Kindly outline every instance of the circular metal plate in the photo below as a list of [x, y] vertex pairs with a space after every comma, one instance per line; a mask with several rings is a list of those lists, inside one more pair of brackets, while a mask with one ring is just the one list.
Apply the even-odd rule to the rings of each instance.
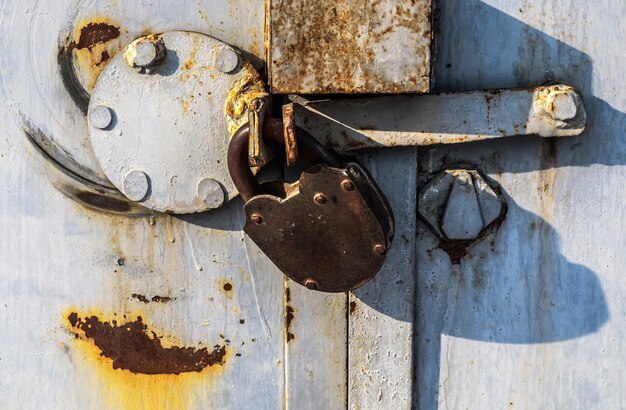
[[[136, 53], [134, 47], [140, 39], [115, 56], [100, 75], [89, 105], [89, 128], [92, 146], [97, 160], [109, 180], [128, 197], [154, 210], [175, 213], [195, 213], [218, 207], [237, 194], [227, 171], [226, 154], [229, 138], [229, 124], [225, 109], [234, 89], [240, 89], [241, 84], [258, 77], [252, 66], [227, 45], [209, 36], [184, 31], [173, 31], [150, 37], [165, 44], [165, 57], [155, 66], [148, 69], [135, 67], [129, 62]], [[145, 193], [130, 192], [128, 187], [137, 185], [126, 179], [142, 174], [148, 186], [141, 185]], [[107, 112], [104, 107], [112, 114], [110, 125], [103, 127], [99, 113]]]

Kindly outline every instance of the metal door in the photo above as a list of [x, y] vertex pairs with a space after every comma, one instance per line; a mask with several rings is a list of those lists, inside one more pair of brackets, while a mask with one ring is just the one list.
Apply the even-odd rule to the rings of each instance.
[[[438, 0], [431, 5], [434, 36], [430, 89], [435, 92], [536, 86], [555, 81], [570, 83], [581, 92], [589, 119], [583, 136], [559, 139], [524, 137], [441, 146], [389, 148], [361, 154], [390, 201], [396, 217], [396, 239], [382, 271], [371, 283], [351, 293], [332, 295], [311, 292], [288, 281], [241, 232], [244, 216], [238, 199], [210, 213], [193, 216], [136, 215], [113, 200], [103, 202], [97, 191], [71, 192], [56, 189], [67, 177], [32, 144], [48, 134], [79, 136], [71, 141], [80, 152], [84, 95], [67, 93], [58, 39], [91, 23], [121, 27], [118, 47], [142, 34], [181, 28], [210, 34], [249, 53], [248, 58], [260, 67], [265, 56], [263, 2], [230, 1], [225, 8], [207, 0], [186, 5], [160, 0], [127, 3], [115, 1], [3, 1], [0, 15], [2, 107], [0, 111], [0, 296], [0, 408], [360, 408], [624, 408], [622, 343], [624, 304], [621, 296], [623, 216], [626, 93], [621, 85], [626, 5], [615, 1], [531, 0]], [[508, 207], [506, 218], [495, 234], [467, 246], [465, 255], [454, 262], [417, 215], [418, 192], [438, 171], [461, 164], [477, 168], [500, 185]], [[101, 45], [81, 49], [81, 82], [94, 81], [109, 50]], [[74, 159], [77, 172], [94, 158], [86, 154]], [[94, 211], [79, 202], [97, 202], [113, 212]], [[65, 27], [69, 15], [78, 26]]]

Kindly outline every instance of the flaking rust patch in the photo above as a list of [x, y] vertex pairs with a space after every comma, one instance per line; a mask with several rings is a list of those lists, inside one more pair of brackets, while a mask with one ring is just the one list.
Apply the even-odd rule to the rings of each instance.
[[76, 335], [89, 340], [101, 350], [101, 356], [111, 359], [113, 369], [121, 369], [141, 374], [178, 374], [188, 372], [199, 372], [209, 366], [223, 365], [227, 349], [222, 345], [215, 345], [211, 353], [206, 347], [198, 349], [191, 347], [164, 347], [158, 335], [153, 331], [148, 329], [141, 316], [137, 316], [135, 320], [119, 322], [115, 319], [110, 321], [102, 320], [96, 315], [83, 317], [72, 311], [67, 318], [72, 332]]
[[82, 312], [77, 309], [70, 309], [63, 314], [64, 324], [74, 336], [72, 346], [81, 370], [85, 371], [83, 383], [87, 383], [99, 392], [102, 398], [101, 408], [128, 409], [182, 409], [198, 407], [199, 403], [208, 398], [211, 383], [215, 376], [222, 374], [231, 352], [227, 342], [210, 347], [183, 347], [174, 337], [161, 334], [150, 326], [143, 313], [107, 316], [95, 311]]
[[79, 108], [85, 113], [87, 109], [91, 92], [95, 86], [96, 80], [111, 58], [121, 47], [121, 30], [118, 24], [103, 18], [92, 18], [92, 19], [80, 22], [60, 44], [57, 60], [62, 81], [68, 92]]

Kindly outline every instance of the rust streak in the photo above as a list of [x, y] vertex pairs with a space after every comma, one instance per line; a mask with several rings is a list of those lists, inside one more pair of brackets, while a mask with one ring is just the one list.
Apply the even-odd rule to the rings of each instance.
[[160, 303], [167, 303], [175, 300], [177, 299], [173, 297], [161, 296], [156, 295], [151, 298], [152, 303], [153, 302]]
[[294, 339], [295, 339], [295, 335], [291, 332], [290, 333], [290, 328], [291, 324], [295, 317], [294, 312], [294, 308], [287, 304], [286, 308], [285, 321], [286, 341], [289, 342]]

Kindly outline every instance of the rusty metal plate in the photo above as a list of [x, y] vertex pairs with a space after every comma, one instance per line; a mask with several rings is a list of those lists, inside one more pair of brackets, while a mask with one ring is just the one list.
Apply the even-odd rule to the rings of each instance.
[[313, 290], [328, 292], [344, 292], [362, 286], [376, 275], [382, 266], [393, 235], [393, 220], [389, 210], [381, 218], [380, 207], [380, 198], [364, 170], [355, 164], [351, 164], [347, 170], [318, 165], [304, 171], [298, 183], [286, 186], [286, 199], [272, 195], [258, 195], [245, 204], [247, 219], [244, 230], [277, 267], [291, 279]]
[[297, 0], [289, 1], [269, 0], [268, 51], [269, 80], [272, 93], [301, 93], [305, 94], [344, 93], [424, 93], [429, 91], [431, 28], [431, 0]]

